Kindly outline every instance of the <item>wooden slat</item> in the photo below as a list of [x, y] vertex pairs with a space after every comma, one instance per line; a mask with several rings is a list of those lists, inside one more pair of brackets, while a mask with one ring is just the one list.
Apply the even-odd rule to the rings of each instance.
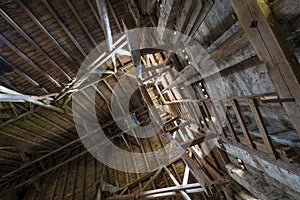
[[269, 154], [272, 159], [276, 159], [276, 155], [274, 150], [273, 147], [271, 140], [268, 135], [266, 128], [262, 120], [262, 116], [257, 107], [254, 99], [250, 99], [249, 101], [249, 105], [252, 112], [257, 125], [260, 132], [265, 145], [267, 150]]
[[238, 107], [238, 104], [236, 100], [232, 100], [231, 103], [231, 105], [233, 109], [240, 126], [242, 130], [244, 136], [246, 140], [247, 145], [252, 149], [254, 149], [250, 136], [249, 132], [248, 132], [247, 128], [243, 119], [240, 111]]

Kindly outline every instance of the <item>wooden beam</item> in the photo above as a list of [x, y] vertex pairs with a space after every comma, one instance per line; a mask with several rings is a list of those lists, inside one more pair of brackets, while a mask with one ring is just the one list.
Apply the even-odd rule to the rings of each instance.
[[33, 14], [25, 5], [21, 0], [17, 0], [20, 6], [26, 13], [31, 19], [40, 29], [52, 42], [59, 50], [72, 64], [77, 69], [79, 68], [78, 64], [74, 61], [66, 51], [61, 46], [57, 41], [49, 32], [42, 24]]
[[[32, 177], [30, 177], [20, 183], [5, 191], [3, 191], [3, 193], [8, 192], [14, 189], [19, 188], [25, 185], [26, 184], [32, 183], [35, 179], [45, 175], [46, 174], [65, 165], [66, 164], [80, 157], [85, 155], [96, 148], [100, 145], [102, 145], [106, 144], [107, 141], [106, 141], [91, 147], [90, 149], [86, 149], [79, 153], [51, 167], [44, 171], [37, 174]], [[68, 146], [72, 143], [75, 143], [75, 141], [79, 141], [84, 138], [79, 138], [61, 147], [35, 160], [30, 162], [31, 163], [26, 163], [26, 165], [22, 166], [16, 170], [8, 174], [13, 174], [21, 169], [27, 167], [25, 166], [30, 166], [33, 162], [37, 162], [37, 160], [40, 160], [53, 154]], [[114, 138], [119, 137], [121, 133], [119, 133], [109, 138], [109, 140], [113, 140]], [[90, 135], [87, 135], [85, 138], [94, 134], [98, 131], [96, 129], [95, 132]], [[108, 124], [107, 124], [104, 126], [108, 126]]]
[[10, 18], [0, 7], [0, 13], [3, 18], [20, 34], [33, 46], [37, 49], [39, 53], [43, 55], [48, 61], [50, 63], [69, 81], [71, 81], [72, 80], [70, 76], [52, 59], [35, 41], [17, 24], [14, 22], [12, 18]]
[[[236, 136], [234, 128], [231, 122], [228, 114], [227, 113], [227, 107], [225, 110], [224, 105], [222, 101], [220, 101], [220, 110], [223, 115], [230, 135], [232, 140], [236, 143], [237, 143], [237, 136]], [[227, 137], [227, 134], [225, 134], [225, 137]]]
[[142, 192], [156, 179], [160, 174], [162, 170], [162, 168], [159, 168], [156, 172], [146, 184], [142, 189], [141, 192]]
[[2, 74], [0, 77], [0, 82], [1, 82], [0, 84], [8, 87], [16, 91], [20, 92], [24, 92], [24, 90], [21, 90], [18, 86], [18, 88], [10, 81], [8, 81], [8, 79], [4, 77], [3, 76]]
[[276, 153], [274, 150], [271, 139], [270, 138], [268, 135], [268, 133], [265, 125], [262, 120], [262, 116], [258, 108], [254, 99], [249, 99], [249, 105], [252, 112], [257, 125], [260, 132], [265, 145], [267, 150], [269, 154], [272, 159], [276, 159], [277, 158]]
[[159, 189], [152, 190], [144, 192], [141, 192], [136, 195], [135, 194], [123, 195], [118, 195], [106, 198], [108, 199], [106, 200], [119, 200], [124, 199], [122, 200], [134, 199], [138, 198], [139, 199], [151, 199], [158, 198], [158, 196], [156, 197], [155, 195], [161, 195], [159, 196], [160, 198], [165, 197], [172, 196], [176, 195], [176, 192], [181, 192], [185, 190], [188, 193], [197, 193], [202, 192], [204, 191], [199, 183], [193, 183], [191, 184], [181, 185], [168, 187]]
[[0, 128], [1, 128], [20, 119], [22, 119], [24, 117], [39, 111], [43, 108], [42, 107], [39, 107], [35, 108], [32, 110], [27, 111], [21, 114], [14, 118], [8, 119], [10, 120], [5, 121], [0, 124]]
[[[123, 186], [123, 188], [133, 188], [131, 187], [135, 186], [141, 182], [149, 178], [153, 175], [154, 175], [155, 171], [148, 173], [144, 175], [138, 179], [132, 182], [127, 184], [128, 185]], [[168, 166], [180, 160], [182, 158], [178, 157], [176, 158], [175, 158], [169, 162], [171, 163], [168, 164]]]
[[286, 40], [283, 32], [280, 27], [280, 26], [273, 16], [270, 8], [265, 1], [251, 0], [230, 0], [232, 5], [241, 24], [251, 43], [260, 59], [266, 64], [270, 77], [280, 98], [295, 98], [295, 103], [283, 103], [283, 106], [287, 112], [299, 135], [300, 135], [300, 80], [300, 65], [293, 51]]
[[78, 13], [73, 5], [70, 0], [66, 0], [66, 2], [69, 7], [77, 20], [87, 35], [88, 37], [95, 47], [97, 46], [97, 43], [93, 37], [90, 32], [85, 25]]
[[141, 23], [141, 17], [139, 9], [134, 0], [125, 0], [125, 1], [127, 5], [128, 10], [132, 17], [133, 17], [136, 27], [140, 27]]
[[192, 149], [193, 154], [197, 157], [199, 158], [197, 159], [202, 166], [206, 169], [210, 176], [214, 178], [214, 180], [222, 180], [222, 176], [221, 175], [216, 168], [207, 162], [208, 155], [206, 158], [201, 158], [200, 154], [198, 153], [200, 153], [194, 146]]
[[[179, 8], [180, 4], [181, 1], [177, 0], [169, 0], [167, 1], [162, 1], [161, 6], [160, 4], [159, 12], [158, 27], [169, 28], [167, 29], [172, 29], [175, 27], [172, 27], [173, 23], [172, 24], [173, 15], [172, 13]], [[161, 34], [162, 38], [164, 34], [164, 32], [163, 31]]]
[[185, 167], [185, 168], [183, 180], [182, 185], [184, 185], [188, 184], [189, 175], [189, 171], [190, 171], [188, 166]]
[[123, 32], [123, 30], [121, 26], [121, 24], [118, 18], [112, 5], [110, 1], [108, 0], [107, 3], [110, 10], [112, 14], [117, 25], [120, 32]]
[[241, 113], [238, 106], [238, 102], [236, 100], [232, 100], [231, 103], [231, 105], [235, 114], [236, 117], [242, 130], [242, 132], [246, 140], [248, 146], [252, 149], [254, 149], [254, 147], [249, 133], [246, 125], [243, 118], [242, 117]]
[[280, 159], [275, 160], [271, 158], [270, 157], [267, 153], [255, 149], [253, 150], [248, 147], [248, 146], [237, 143], [238, 144], [234, 144], [230, 141], [224, 138], [221, 138], [221, 149], [226, 152], [226, 153], [231, 154], [229, 150], [226, 149], [225, 145], [228, 145], [232, 147], [236, 147], [242, 150], [246, 151], [252, 156], [254, 156], [264, 160], [285, 170], [290, 172], [299, 176], [300, 174], [300, 164], [296, 162], [294, 163], [287, 163], [287, 162]]
[[[63, 144], [61, 143], [43, 136], [42, 134], [34, 132], [23, 127], [15, 124], [10, 124], [8, 127], [13, 129], [13, 132], [20, 132], [27, 135], [27, 137], [32, 137], [32, 136], [36, 139], [38, 139], [41, 143], [49, 148], [49, 149], [56, 148], [61, 145]], [[33, 138], [32, 140], [34, 140]]]
[[[273, 1], [271, 5], [272, 5], [272, 10], [276, 19], [277, 19], [281, 22], [287, 21], [295, 18], [299, 16], [300, 12], [299, 7], [300, 7], [300, 3], [299, 1], [289, 0], [285, 0], [283, 1]], [[292, 5], [294, 6], [291, 6]], [[296, 23], [295, 24], [296, 26]]]
[[65, 111], [57, 107], [53, 106], [49, 103], [49, 104], [44, 103], [43, 101], [47, 101], [52, 102], [54, 101], [53, 95], [54, 96], [57, 94], [52, 94], [41, 96], [25, 95], [0, 85], [0, 102], [28, 102], [56, 111], [62, 113]]
[[143, 98], [148, 107], [157, 123], [161, 126], [163, 125], [163, 123], [161, 118], [156, 108], [155, 107], [153, 102], [148, 92], [147, 91], [146, 87], [147, 86], [143, 85], [140, 87], [140, 91]]
[[110, 25], [110, 21], [107, 8], [106, 0], [96, 0], [97, 5], [100, 17], [103, 24], [108, 45], [110, 51], [112, 51], [114, 47], [113, 45], [113, 41], [111, 28]]
[[81, 193], [81, 198], [82, 200], [85, 199], [86, 187], [86, 180], [87, 176], [86, 178], [87, 170], [87, 154], [84, 155], [83, 168], [82, 166], [83, 174], [82, 178]]
[[58, 180], [59, 180], [62, 168], [58, 169], [58, 170], [55, 181], [53, 191], [52, 189], [51, 198], [49, 199], [53, 200], [54, 199], [57, 188]]
[[54, 17], [58, 23], [63, 29], [68, 36], [71, 40], [81, 53], [85, 58], [87, 55], [86, 53], [82, 48], [76, 39], [65, 25], [56, 13], [53, 8], [49, 3], [47, 0], [42, 0], [42, 1], [47, 8]]
[[194, 11], [198, 11], [198, 15], [195, 22], [194, 22], [193, 26], [189, 32], [186, 34], [192, 38], [198, 30], [202, 23], [205, 19], [208, 14], [212, 8], [214, 4], [214, 1], [207, 1], [203, 0], [202, 3], [201, 10], [197, 9]]
[[196, 162], [196, 161], [191, 158], [187, 153], [185, 153], [182, 155], [182, 159], [186, 165], [187, 166], [188, 166], [191, 172], [194, 176], [197, 181], [204, 187], [209, 186], [211, 182], [210, 178], [209, 178]]
[[247, 36], [245, 33], [243, 29], [241, 29], [234, 33], [220, 45], [216, 48], [211, 51], [210, 54], [211, 58], [216, 62], [217, 62], [225, 58], [231, 54], [237, 51], [245, 46], [249, 44], [249, 39], [248, 41]]
[[[197, 161], [193, 160], [186, 152], [182, 154], [181, 157], [184, 162], [189, 168], [191, 172], [194, 176], [197, 181], [204, 187], [210, 185], [211, 181], [208, 176], [207, 176], [196, 162]], [[167, 134], [168, 139], [171, 141], [173, 140], [174, 141], [171, 135], [169, 134]], [[183, 142], [188, 142], [188, 140], [184, 138], [181, 138], [185, 141]], [[180, 144], [177, 145], [180, 146]], [[177, 143], [176, 140], [175, 142]]]
[[27, 62], [36, 70], [40, 73], [47, 79], [58, 87], [60, 88], [61, 86], [59, 82], [57, 81], [44, 70], [38, 65], [30, 58], [26, 55], [10, 41], [1, 33], [0, 36], [0, 40], [4, 42], [4, 44], [5, 44], [14, 52]]
[[67, 163], [69, 164], [65, 167], [67, 167], [63, 182], [61, 197], [61, 200], [63, 200], [65, 195], [67, 184], [67, 182], [69, 178], [69, 173], [71, 165], [71, 163]]
[[[163, 166], [164, 169], [167, 173], [173, 182], [176, 186], [180, 186], [179, 182], [178, 182], [168, 169], [166, 166]], [[183, 198], [183, 199], [187, 200], [191, 200], [191, 198], [187, 194], [186, 192], [181, 190], [182, 191], [179, 191]], [[199, 185], [201, 186], [200, 183]]]

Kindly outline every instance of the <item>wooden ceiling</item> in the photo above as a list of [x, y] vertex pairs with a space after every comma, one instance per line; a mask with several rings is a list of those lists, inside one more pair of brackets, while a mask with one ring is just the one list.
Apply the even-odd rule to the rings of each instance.
[[[106, 38], [95, 0], [40, 1], [23, 0], [11, 1], [0, 1], [0, 46], [1, 56], [0, 79], [1, 85], [23, 94], [40, 96], [55, 93], [59, 93], [69, 84], [73, 81], [84, 58], [100, 43]], [[34, 164], [25, 167], [19, 168], [24, 162], [38, 158], [52, 151], [51, 160], [64, 154], [65, 150], [53, 152], [68, 143], [68, 151], [81, 145], [76, 132], [69, 103], [65, 97], [59, 101], [52, 102], [58, 107], [65, 105], [65, 114], [59, 113], [36, 106], [30, 103], [1, 103], [0, 146], [1, 156], [0, 160], [1, 166], [1, 176], [16, 169], [20, 169], [15, 173], [0, 179], [2, 183], [23, 172], [34, 170]], [[113, 35], [121, 33], [123, 28], [120, 24], [123, 19], [132, 17], [125, 1], [112, 0], [107, 2], [111, 30]], [[109, 76], [109, 77], [98, 85], [102, 93], [98, 95], [97, 109], [100, 114], [99, 120], [104, 124], [111, 120], [105, 99], [111, 92], [108, 88], [113, 86], [117, 80], [117, 76]], [[130, 57], [123, 56], [117, 60], [117, 68], [132, 67]], [[111, 62], [107, 64], [108, 69], [113, 69]]]
[[[102, 191], [112, 193], [116, 186], [127, 192], [136, 192], [154, 176], [154, 172], [145, 174], [125, 173], [106, 167], [93, 158], [83, 146], [77, 134], [72, 115], [70, 97], [67, 95], [50, 103], [64, 112], [59, 112], [29, 103], [0, 103], [0, 191], [6, 191], [18, 190], [25, 198], [42, 198], [41, 193], [50, 198], [89, 199], [96, 198], [99, 181], [105, 179], [107, 183]], [[0, 4], [0, 84], [23, 94], [41, 96], [56, 93], [60, 94], [73, 82], [84, 59], [97, 45], [106, 39], [106, 34], [95, 0], [2, 0]], [[210, 13], [215, 16], [219, 9], [225, 9], [221, 3], [212, 10], [215, 1], [204, 1], [200, 4], [176, 0], [171, 10], [161, 9], [169, 13], [158, 12], [161, 1], [151, 0], [107, 0], [107, 5], [112, 36], [123, 32], [123, 21], [131, 28], [137, 26], [137, 20], [141, 26], [156, 26], [160, 17], [163, 26], [169, 28], [189, 34], [196, 39], [205, 47], [212, 48], [212, 57], [225, 69], [233, 66], [238, 63], [231, 64], [227, 59], [231, 55], [237, 60], [236, 52], [243, 47], [252, 49], [244, 31], [240, 29], [229, 36], [223, 32], [238, 22], [232, 10], [216, 19], [222, 26], [211, 32], [205, 30], [211, 28], [213, 17], [203, 23], [204, 18]], [[112, 92], [112, 88], [125, 73], [132, 72], [133, 64], [129, 56], [122, 56], [117, 61], [117, 73], [108, 75], [97, 84], [96, 108], [100, 124], [112, 141], [119, 143], [125, 148], [132, 148], [137, 152], [151, 151], [155, 148], [164, 147], [164, 138], [157, 137], [150, 140], [132, 141], [123, 134], [112, 119], [108, 105]], [[131, 100], [131, 109], [147, 121], [148, 110], [139, 93]], [[177, 160], [167, 168], [181, 180], [185, 172], [185, 163], [181, 160]], [[156, 185], [166, 187], [173, 183], [167, 173], [160, 173], [157, 177]], [[162, 64], [164, 58], [169, 59], [172, 54], [159, 53], [151, 55], [151, 64]], [[281, 9], [275, 7], [275, 13], [283, 26], [288, 17], [281, 13]], [[299, 49], [299, 39], [291, 35], [292, 46]], [[179, 12], [198, 13], [194, 16], [189, 13], [189, 19], [180, 18]], [[85, 104], [81, 104], [82, 116], [89, 111]], [[186, 62], [175, 58], [171, 59], [180, 69], [180, 62]], [[83, 93], [83, 102], [89, 103], [89, 96]], [[111, 61], [106, 63], [109, 70], [115, 69]], [[181, 10], [185, 4], [189, 4], [189, 10]], [[197, 177], [191, 176], [189, 182], [195, 182]], [[189, 21], [196, 22], [191, 27], [185, 22]], [[222, 33], [227, 37], [222, 39]], [[121, 94], [126, 96], [126, 90]], [[196, 199], [200, 196], [190, 196]], [[134, 9], [138, 9], [139, 16]], [[286, 31], [292, 34], [293, 30]], [[220, 50], [226, 48], [227, 52]], [[198, 30], [201, 24], [202, 30]]]

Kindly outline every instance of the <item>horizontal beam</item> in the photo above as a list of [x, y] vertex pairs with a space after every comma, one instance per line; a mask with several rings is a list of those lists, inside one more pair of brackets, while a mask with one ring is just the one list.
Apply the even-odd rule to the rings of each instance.
[[205, 191], [201, 186], [199, 183], [192, 183], [194, 184], [190, 184], [174, 186], [158, 189], [142, 192], [141, 192], [137, 194], [122, 195], [118, 195], [106, 198], [108, 199], [106, 200], [120, 200], [137, 199], [135, 198], [144, 199], [151, 199], [157, 197], [156, 195], [160, 194], [159, 195], [159, 197], [164, 197], [162, 196], [171, 195], [172, 196], [176, 194], [176, 192], [185, 191], [188, 193], [203, 192]]

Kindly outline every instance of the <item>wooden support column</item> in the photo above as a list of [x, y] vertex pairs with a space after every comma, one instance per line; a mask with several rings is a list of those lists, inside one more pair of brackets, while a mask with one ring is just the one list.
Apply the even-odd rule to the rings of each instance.
[[280, 26], [273, 16], [270, 7], [265, 1], [259, 0], [230, 0], [238, 18], [243, 28], [258, 56], [266, 65], [268, 69], [270, 77], [280, 98], [291, 98], [295, 99], [295, 102], [283, 103], [283, 106], [288, 114], [298, 133], [300, 135], [300, 80], [300, 65], [294, 53], [286, 40], [283, 32], [280, 27]]

